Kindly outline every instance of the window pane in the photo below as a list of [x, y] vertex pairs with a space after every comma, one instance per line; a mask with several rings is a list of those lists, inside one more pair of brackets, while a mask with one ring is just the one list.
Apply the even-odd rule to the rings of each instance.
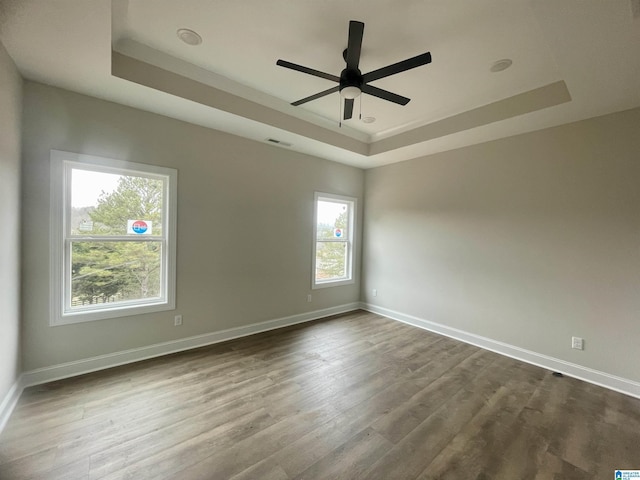
[[81, 235], [123, 235], [158, 236], [162, 235], [163, 180], [129, 175], [123, 175], [73, 168], [71, 172], [71, 233]]
[[145, 241], [123, 242], [71, 242], [71, 308], [85, 307], [102, 303], [117, 304], [117, 303], [144, 299], [159, 298], [161, 294], [161, 243], [156, 241]]
[[347, 228], [349, 220], [349, 212], [348, 203], [318, 200], [317, 205], [317, 239], [332, 239], [339, 240], [348, 238]]
[[316, 242], [316, 270], [315, 277], [317, 282], [332, 280], [343, 279], [347, 277], [347, 243], [343, 242]]

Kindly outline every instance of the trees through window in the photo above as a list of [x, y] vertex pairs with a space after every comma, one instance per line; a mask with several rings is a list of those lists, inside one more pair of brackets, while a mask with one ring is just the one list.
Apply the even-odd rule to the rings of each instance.
[[342, 284], [353, 282], [353, 239], [355, 198], [327, 194], [315, 193], [314, 266], [314, 275], [312, 287], [317, 288]]

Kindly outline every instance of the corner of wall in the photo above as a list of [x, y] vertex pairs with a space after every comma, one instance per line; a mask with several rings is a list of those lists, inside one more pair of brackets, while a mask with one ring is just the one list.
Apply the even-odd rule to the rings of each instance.
[[0, 432], [21, 393], [20, 374], [22, 366], [21, 351], [21, 307], [20, 298], [21, 270], [20, 266], [21, 250], [21, 168], [22, 116], [23, 81], [13, 60], [0, 42], [0, 130], [0, 168], [2, 172], [0, 176], [0, 232], [0, 264], [2, 268], [0, 272]]

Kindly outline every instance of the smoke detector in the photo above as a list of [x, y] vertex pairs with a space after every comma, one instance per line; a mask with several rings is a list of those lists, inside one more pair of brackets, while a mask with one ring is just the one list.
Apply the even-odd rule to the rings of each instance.
[[509, 68], [512, 64], [512, 60], [507, 58], [508, 59], [502, 59], [495, 62], [494, 62], [490, 68], [490, 71], [494, 73], [500, 72], [505, 70]]
[[202, 44], [202, 38], [199, 34], [192, 30], [186, 28], [182, 28], [177, 30], [177, 34], [178, 38], [188, 45], [192, 46], [196, 46]]

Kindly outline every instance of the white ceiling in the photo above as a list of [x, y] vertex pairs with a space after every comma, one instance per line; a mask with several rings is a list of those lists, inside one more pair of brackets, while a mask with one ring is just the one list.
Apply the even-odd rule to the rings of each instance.
[[[275, 138], [291, 144], [291, 149], [365, 168], [377, 166], [494, 139], [640, 106], [640, 0], [214, 0], [0, 0], [0, 39], [26, 78], [255, 139]], [[341, 52], [346, 46], [349, 19], [365, 22], [360, 68], [363, 73], [428, 51], [432, 53], [433, 63], [376, 81], [374, 85], [411, 98], [411, 103], [403, 107], [364, 94], [361, 98], [362, 115], [377, 118], [368, 124], [359, 120], [360, 101], [356, 100], [353, 119], [338, 125], [340, 102], [338, 93], [293, 108], [289, 103], [336, 85], [332, 82], [276, 66], [276, 60], [282, 59], [336, 75], [345, 67]], [[194, 48], [181, 42], [176, 34], [178, 28], [192, 28], [202, 36], [203, 44]], [[514, 60], [511, 69], [491, 74], [492, 63], [505, 57]]]

